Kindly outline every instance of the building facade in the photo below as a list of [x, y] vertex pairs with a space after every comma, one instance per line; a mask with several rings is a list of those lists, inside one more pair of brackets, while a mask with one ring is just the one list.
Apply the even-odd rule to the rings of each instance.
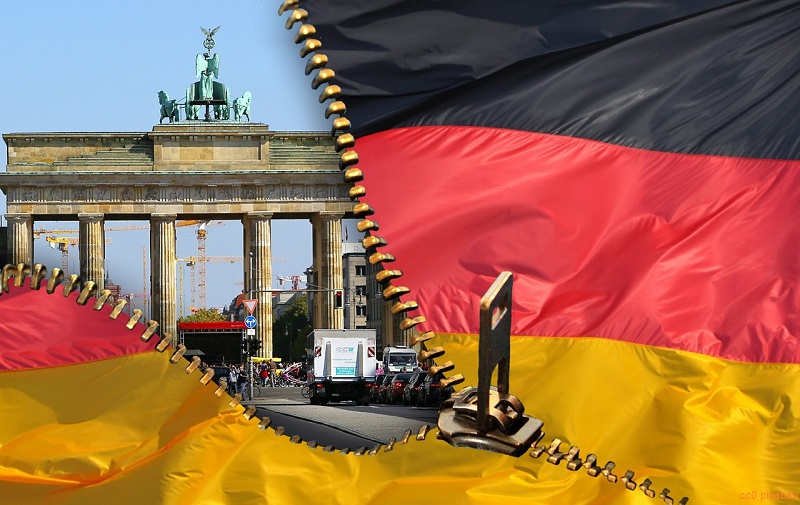
[[352, 329], [367, 329], [367, 304], [368, 296], [366, 286], [366, 262], [365, 250], [360, 242], [343, 242], [343, 308], [345, 327]]

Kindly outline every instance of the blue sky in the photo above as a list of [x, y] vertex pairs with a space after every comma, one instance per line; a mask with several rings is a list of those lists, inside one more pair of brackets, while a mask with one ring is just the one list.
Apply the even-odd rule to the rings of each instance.
[[[202, 27], [211, 28], [221, 25], [213, 52], [220, 54], [220, 79], [235, 97], [250, 89], [253, 95], [251, 121], [268, 124], [273, 131], [329, 130], [329, 121], [324, 119], [324, 105], [318, 103], [318, 91], [311, 88], [311, 77], [304, 74], [305, 61], [293, 41], [294, 31], [285, 30], [285, 16], [277, 16], [279, 1], [265, 0], [179, 0], [159, 1], [83, 0], [79, 2], [41, 1], [3, 1], [0, 10], [0, 38], [3, 48], [3, 74], [0, 78], [0, 95], [5, 103], [0, 111], [0, 133], [102, 131], [149, 132], [159, 119], [158, 90], [164, 90], [173, 98], [180, 98], [188, 84], [195, 80], [194, 55], [204, 51]], [[150, 236], [147, 230], [107, 233], [107, 269], [113, 282], [121, 284], [126, 292], [141, 293], [143, 289], [142, 252]], [[274, 221], [273, 226], [273, 256], [286, 258], [273, 264], [273, 275], [300, 275], [311, 263], [311, 225], [306, 221]], [[208, 263], [207, 268], [207, 306], [225, 306], [241, 289], [241, 263]], [[241, 256], [241, 225], [235, 221], [208, 228], [207, 254], [217, 256]], [[197, 244], [193, 228], [178, 228], [178, 257], [196, 256]], [[51, 267], [61, 265], [61, 254], [49, 248], [43, 237], [35, 242], [36, 261]], [[77, 229], [77, 223], [36, 223], [36, 227]], [[70, 249], [70, 271], [77, 271], [77, 247]], [[184, 305], [189, 306], [189, 270], [185, 273], [186, 292]], [[145, 222], [112, 222], [106, 226], [141, 225]], [[0, 211], [6, 213], [6, 198], [0, 193]]]

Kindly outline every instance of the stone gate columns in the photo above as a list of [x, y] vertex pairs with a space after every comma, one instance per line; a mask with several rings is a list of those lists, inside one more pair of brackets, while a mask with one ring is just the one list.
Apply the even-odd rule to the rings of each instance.
[[11, 264], [25, 263], [32, 266], [33, 264], [33, 220], [31, 214], [5, 214], [8, 225], [8, 240]]
[[313, 314], [316, 320], [314, 323], [316, 328], [344, 329], [344, 309], [334, 307], [334, 290], [343, 289], [343, 270], [341, 236], [342, 231], [341, 222], [344, 214], [332, 212], [321, 212], [312, 217], [313, 241], [313, 260], [319, 292], [315, 293]]
[[273, 321], [272, 300], [271, 237], [271, 212], [250, 212], [243, 217], [244, 233], [244, 264], [246, 288], [245, 295], [258, 300], [254, 314], [257, 321], [256, 336], [263, 344], [257, 355], [264, 357], [273, 357], [273, 338], [272, 325]]
[[99, 290], [104, 289], [105, 270], [104, 266], [105, 252], [104, 215], [100, 213], [79, 213], [79, 242], [80, 276], [83, 281], [89, 280], [94, 281]]
[[177, 338], [176, 301], [176, 235], [175, 226], [176, 214], [152, 214], [150, 220], [151, 293], [151, 318], [160, 324], [159, 333], [163, 336], [166, 332]]

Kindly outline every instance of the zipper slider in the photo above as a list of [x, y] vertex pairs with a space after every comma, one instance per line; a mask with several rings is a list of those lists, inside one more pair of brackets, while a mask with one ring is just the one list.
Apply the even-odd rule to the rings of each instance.
[[[519, 457], [544, 436], [542, 421], [527, 415], [521, 401], [509, 392], [511, 312], [513, 277], [511, 272], [502, 272], [481, 299], [479, 354], [478, 387], [466, 387], [443, 403], [438, 420], [439, 437], [456, 447], [471, 447]], [[491, 385], [492, 372], [498, 368], [497, 387]]]

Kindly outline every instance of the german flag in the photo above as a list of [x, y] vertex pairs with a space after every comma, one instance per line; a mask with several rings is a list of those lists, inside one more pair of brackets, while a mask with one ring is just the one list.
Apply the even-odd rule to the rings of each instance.
[[309, 504], [457, 503], [462, 504], [553, 503], [632, 503], [633, 494], [604, 482], [548, 465], [543, 467], [527, 456], [523, 460], [489, 452], [454, 448], [424, 431], [398, 436], [394, 442], [369, 448], [331, 448], [305, 441], [247, 409], [219, 389], [197, 367], [180, 356], [181, 347], [168, 347], [153, 323], [143, 324], [91, 296], [88, 282], [78, 293], [75, 282], [60, 283], [56, 274], [44, 283], [38, 275], [26, 278], [24, 271], [7, 266], [0, 301], [0, 500], [3, 505], [172, 504], [257, 505], [298, 501]]
[[[361, 177], [350, 167], [346, 177], [362, 184], [351, 193], [370, 214], [361, 227], [375, 237], [364, 243], [381, 248], [383, 266], [404, 273], [391, 284], [406, 287], [426, 321], [417, 328], [434, 332], [462, 373], [474, 384], [479, 299], [501, 271], [514, 272], [511, 389], [544, 424], [547, 432], [595, 453], [700, 503], [730, 504], [750, 500], [775, 500], [800, 493], [800, 344], [799, 263], [800, 215], [800, 1], [584, 1], [502, 2], [394, 0], [310, 1], [300, 2], [287, 25], [301, 23], [295, 39], [309, 55], [308, 71], [319, 68], [313, 83], [326, 88], [319, 100], [336, 99], [327, 111], [347, 118], [333, 123], [340, 140], [352, 133]], [[623, 501], [611, 490], [596, 502]]]
[[355, 0], [302, 3], [299, 37], [313, 67], [326, 62], [335, 73], [319, 71], [314, 82], [340, 86], [363, 176], [364, 202], [374, 207], [372, 234], [383, 236], [407, 287], [427, 319], [420, 327], [433, 330], [469, 383], [475, 382], [478, 299], [501, 270], [516, 275], [510, 389], [563, 445], [579, 447], [582, 460], [597, 456], [596, 477], [524, 455], [519, 458], [450, 446], [432, 436], [366, 452], [332, 453], [284, 436], [212, 386], [148, 326], [113, 313], [66, 286], [40, 287], [31, 279], [3, 286], [0, 306], [0, 504], [156, 503], [160, 504], [367, 503], [686, 503], [783, 503], [797, 499], [800, 486], [797, 262], [798, 78], [800, 4], [789, 2], [555, 2], [551, 3]]

